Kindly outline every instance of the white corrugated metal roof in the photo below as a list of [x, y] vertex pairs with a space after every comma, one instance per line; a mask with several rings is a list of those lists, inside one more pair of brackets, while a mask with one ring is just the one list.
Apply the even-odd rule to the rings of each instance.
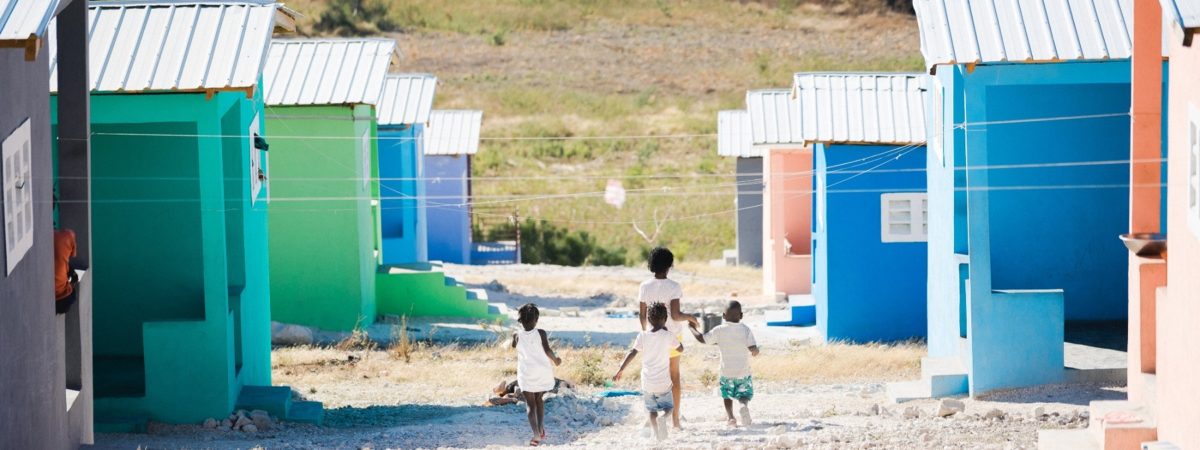
[[[278, 5], [272, 2], [251, 0], [214, 2], [147, 1], [89, 2], [89, 67], [92, 91], [117, 92], [220, 89], [242, 89], [256, 86], [265, 61]], [[50, 33], [51, 91], [57, 90], [57, 48], [54, 33]]]
[[428, 129], [424, 132], [425, 140], [424, 155], [473, 155], [478, 151], [482, 118], [482, 111], [474, 110], [435, 110], [430, 113]]
[[752, 145], [779, 145], [802, 144], [799, 117], [789, 89], [765, 89], [748, 91], [746, 95], [747, 110], [750, 121], [752, 141]]
[[804, 140], [810, 142], [865, 144], [916, 144], [925, 142], [926, 104], [924, 85], [926, 76], [918, 74], [870, 74], [799, 73], [793, 78]]
[[1132, 11], [1131, 0], [915, 0], [914, 4], [920, 31], [921, 49], [931, 73], [937, 64], [950, 64], [1125, 59], [1131, 56]]
[[400, 125], [422, 123], [428, 122], [433, 102], [437, 80], [435, 76], [427, 74], [389, 74], [385, 78], [382, 94], [377, 107], [378, 125]]
[[1200, 29], [1200, 0], [1161, 0], [1164, 15], [1177, 27], [1183, 29], [1188, 37], [1184, 42], [1190, 44], [1190, 33]]
[[269, 105], [326, 105], [375, 104], [379, 101], [383, 86], [383, 82], [395, 48], [395, 41], [390, 39], [326, 39], [272, 40], [266, 66], [263, 72], [265, 101]]
[[59, 0], [0, 0], [0, 41], [11, 40], [26, 40], [32, 35], [40, 37], [44, 34], [59, 4]]
[[718, 146], [717, 150], [719, 156], [736, 157], [741, 157], [745, 158], [762, 156], [762, 151], [753, 147], [750, 126], [750, 117], [746, 110], [724, 110], [718, 112]]

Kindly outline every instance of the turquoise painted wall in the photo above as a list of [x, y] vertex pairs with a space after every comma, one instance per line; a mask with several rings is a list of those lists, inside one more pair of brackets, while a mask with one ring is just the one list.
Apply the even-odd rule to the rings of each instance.
[[379, 143], [380, 211], [382, 242], [382, 263], [387, 264], [405, 264], [428, 261], [425, 188], [421, 140], [424, 130], [422, 125], [380, 127], [379, 133], [383, 138]]
[[267, 207], [262, 200], [251, 206], [248, 194], [251, 144], [249, 138], [219, 138], [223, 135], [245, 136], [252, 118], [262, 107], [261, 97], [247, 98], [244, 92], [225, 92], [207, 98], [203, 93], [95, 94], [92, 98], [92, 154], [94, 317], [96, 408], [97, 419], [134, 415], [171, 423], [190, 423], [226, 414], [232, 409], [242, 384], [270, 384], [269, 293], [265, 240]]
[[377, 264], [375, 252], [378, 235], [377, 217], [371, 201], [378, 198], [377, 184], [371, 180], [376, 166], [374, 139], [368, 139], [366, 152], [361, 136], [375, 136], [375, 122], [371, 105], [352, 106], [268, 107], [266, 123], [271, 131], [271, 197], [269, 242], [271, 268], [272, 320], [307, 325], [329, 330], [351, 330], [356, 325], [368, 325], [375, 320], [375, 275]]

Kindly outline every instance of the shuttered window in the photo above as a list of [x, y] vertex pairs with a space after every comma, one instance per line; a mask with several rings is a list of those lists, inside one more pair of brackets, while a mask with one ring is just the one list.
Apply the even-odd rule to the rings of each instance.
[[927, 242], [928, 226], [928, 206], [927, 193], [892, 193], [881, 195], [881, 240], [885, 243], [914, 242]]
[[3, 198], [3, 209], [6, 275], [11, 274], [33, 245], [33, 205], [31, 156], [32, 158], [30, 121], [26, 119], [18, 128], [5, 138], [2, 144], [2, 154]]
[[263, 166], [262, 150], [257, 148], [256, 141], [261, 135], [260, 118], [256, 115], [249, 127], [248, 134], [250, 140], [248, 148], [249, 154], [249, 165], [250, 189], [252, 204], [256, 203], [260, 193], [264, 186], [265, 170]]

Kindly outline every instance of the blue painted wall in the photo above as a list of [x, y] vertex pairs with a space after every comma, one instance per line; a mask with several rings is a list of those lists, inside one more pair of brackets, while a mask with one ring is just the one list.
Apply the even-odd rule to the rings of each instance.
[[465, 206], [469, 197], [469, 155], [425, 155], [424, 160], [426, 175], [425, 187], [429, 205], [427, 209], [428, 229], [428, 255], [430, 260], [461, 264], [470, 264], [471, 236], [469, 208]]
[[[929, 349], [932, 357], [960, 354], [970, 374], [971, 392], [1056, 381], [1062, 374], [1061, 321], [1125, 319], [1127, 311], [1127, 253], [1114, 237], [1127, 229], [1129, 117], [1129, 63], [1125, 61], [1042, 64], [985, 65], [968, 72], [961, 66], [941, 66], [933, 89], [943, 88], [941, 107], [946, 118], [939, 129], [932, 119], [931, 150], [927, 160], [930, 194], [929, 291]], [[1037, 353], [1038, 358], [1009, 361], [1005, 355]], [[1071, 119], [1033, 122], [1025, 120], [1055, 117]], [[1019, 370], [1004, 367], [1013, 362]]]
[[379, 137], [380, 209], [380, 219], [382, 247], [381, 255], [383, 264], [401, 264], [427, 261], [427, 210], [424, 198], [425, 189], [422, 148], [423, 124], [406, 126], [380, 126], [378, 132]]
[[874, 172], [860, 173], [878, 163], [856, 168], [845, 164], [895, 149], [897, 146], [827, 145], [820, 144], [815, 147], [816, 191], [816, 209], [813, 238], [815, 283], [813, 291], [816, 304], [818, 329], [826, 340], [843, 340], [855, 342], [890, 341], [926, 336], [926, 269], [927, 247], [924, 242], [883, 242], [881, 235], [881, 196], [886, 193], [924, 192], [926, 186], [924, 168], [926, 150], [923, 146], [904, 151]]

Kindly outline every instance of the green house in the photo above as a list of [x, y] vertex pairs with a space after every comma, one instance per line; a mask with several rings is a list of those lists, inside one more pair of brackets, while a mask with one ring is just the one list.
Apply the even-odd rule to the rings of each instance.
[[[260, 76], [273, 30], [290, 19], [275, 3], [256, 1], [190, 3], [156, 1], [152, 2], [95, 2], [90, 5], [91, 107], [92, 246], [95, 408], [97, 431], [139, 430], [150, 420], [172, 423], [196, 423], [211, 417], [222, 418], [238, 407], [265, 409], [282, 418], [301, 418], [300, 411], [319, 421], [320, 404], [291, 405], [288, 387], [270, 387], [270, 290], [267, 245], [268, 188], [262, 175], [266, 156]], [[51, 86], [56, 84], [57, 68], [51, 59]]]
[[272, 320], [330, 330], [347, 330], [371, 324], [375, 318], [375, 273], [379, 257], [379, 234], [375, 209], [378, 203], [378, 189], [375, 177], [376, 131], [375, 109], [396, 43], [387, 39], [273, 40], [264, 72], [264, 89], [267, 108], [266, 123], [272, 131], [270, 238]]

